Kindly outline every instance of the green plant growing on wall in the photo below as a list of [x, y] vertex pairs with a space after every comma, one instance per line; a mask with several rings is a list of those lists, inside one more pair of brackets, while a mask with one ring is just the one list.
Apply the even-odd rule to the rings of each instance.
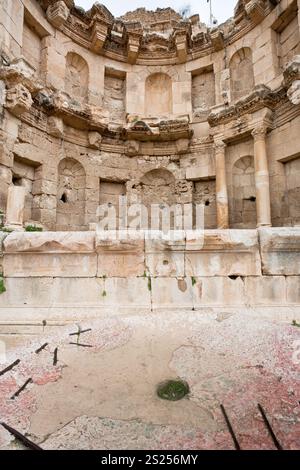
[[107, 295], [107, 293], [105, 289], [102, 293], [102, 297], [106, 297]]
[[4, 294], [2, 293], [6, 292], [6, 287], [5, 289], [4, 280], [2, 276], [0, 278], [0, 294]]
[[152, 289], [152, 281], [150, 276], [148, 276], [148, 289], [151, 293]]
[[293, 326], [300, 328], [300, 323], [299, 323], [295, 320], [293, 320], [292, 325]]
[[197, 281], [195, 277], [193, 275], [191, 278], [192, 282], [192, 286], [194, 287], [197, 283]]
[[28, 232], [42, 232], [44, 228], [33, 225], [28, 225], [27, 227], [26, 225], [25, 231]]

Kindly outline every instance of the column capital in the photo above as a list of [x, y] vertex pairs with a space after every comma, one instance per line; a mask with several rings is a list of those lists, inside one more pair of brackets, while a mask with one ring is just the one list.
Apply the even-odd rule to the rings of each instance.
[[223, 140], [219, 139], [214, 139], [214, 144], [216, 152], [224, 152], [227, 146], [225, 142]]
[[264, 140], [266, 136], [268, 127], [264, 124], [261, 124], [259, 125], [253, 129], [252, 133], [253, 139], [257, 141], [258, 140]]

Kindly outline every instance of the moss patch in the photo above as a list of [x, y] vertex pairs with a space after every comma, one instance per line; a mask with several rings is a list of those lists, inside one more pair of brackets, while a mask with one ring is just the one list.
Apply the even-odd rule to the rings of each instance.
[[0, 294], [4, 293], [5, 291], [6, 293], [6, 289], [4, 284], [4, 280], [1, 276], [0, 279]]
[[157, 393], [158, 397], [164, 400], [173, 401], [178, 401], [182, 399], [189, 394], [190, 390], [187, 382], [180, 380], [170, 380], [162, 383], [158, 385], [157, 389]]
[[43, 228], [36, 226], [32, 225], [28, 225], [27, 227], [26, 225], [25, 231], [28, 232], [42, 232], [43, 230]]

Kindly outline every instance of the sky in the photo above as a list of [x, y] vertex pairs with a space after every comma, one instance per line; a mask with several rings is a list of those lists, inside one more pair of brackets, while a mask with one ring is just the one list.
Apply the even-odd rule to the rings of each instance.
[[[171, 7], [177, 11], [186, 6], [186, 5], [190, 5], [191, 9], [191, 14], [199, 13], [201, 21], [209, 24], [209, 3], [205, 0], [101, 0], [98, 2], [105, 5], [115, 17], [121, 16], [128, 11], [132, 11], [139, 7], [145, 7], [149, 10], [154, 10], [158, 7], [162, 8]], [[233, 15], [233, 10], [238, 0], [212, 0], [213, 14], [221, 24]], [[95, 3], [95, 0], [75, 0], [75, 3], [79, 6], [81, 6], [87, 10]]]

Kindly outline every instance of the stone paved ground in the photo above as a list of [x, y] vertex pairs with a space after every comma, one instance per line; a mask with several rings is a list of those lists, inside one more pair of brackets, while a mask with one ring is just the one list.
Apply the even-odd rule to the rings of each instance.
[[[279, 441], [285, 449], [300, 449], [300, 351], [300, 328], [291, 325], [293, 319], [300, 321], [300, 309], [271, 309], [217, 310], [207, 309], [202, 312], [165, 312], [140, 316], [131, 316], [93, 320], [80, 326], [92, 330], [80, 335], [78, 342], [92, 347], [76, 346], [77, 337], [68, 335], [78, 329], [77, 325], [62, 327], [48, 335], [42, 335], [10, 349], [6, 364], [1, 365], [0, 369], [19, 358], [21, 364], [0, 377], [0, 419], [22, 432], [46, 449], [232, 449], [233, 443], [220, 410], [221, 403], [225, 406], [242, 449], [275, 449], [257, 407], [258, 402], [263, 405]], [[163, 380], [178, 377], [188, 381], [191, 389], [190, 397], [178, 402], [161, 401], [155, 394], [157, 384]], [[0, 448], [20, 448], [8, 432], [0, 428]], [[10, 398], [29, 377], [33, 382], [14, 400]], [[53, 366], [53, 352], [58, 346], [58, 364]], [[45, 342], [50, 344], [37, 355], [35, 350]]]

